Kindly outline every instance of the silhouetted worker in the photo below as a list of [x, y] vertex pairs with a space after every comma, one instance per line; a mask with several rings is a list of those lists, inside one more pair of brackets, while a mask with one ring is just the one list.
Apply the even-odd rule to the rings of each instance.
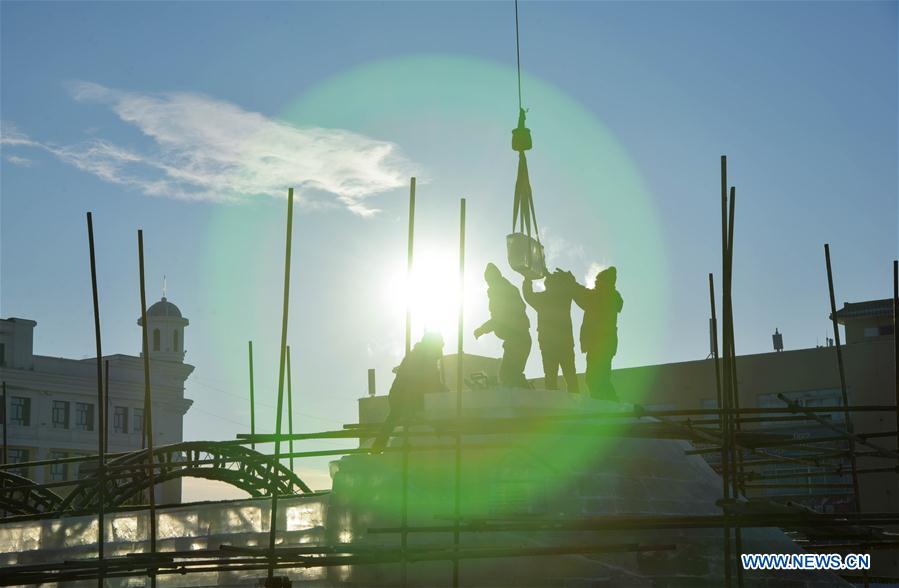
[[589, 289], [579, 284], [571, 277], [573, 288], [573, 299], [578, 306], [584, 310], [584, 315], [580, 335], [581, 350], [586, 353], [587, 366], [585, 378], [592, 397], [607, 400], [619, 400], [611, 382], [611, 362], [617, 351], [618, 340], [617, 333], [617, 315], [622, 311], [623, 299], [615, 287], [617, 275], [616, 267], [609, 267], [596, 276], [594, 288]]
[[545, 290], [541, 292], [534, 292], [532, 279], [525, 279], [522, 290], [525, 301], [536, 310], [538, 319], [537, 324], [538, 339], [544, 372], [546, 390], [558, 390], [558, 371], [561, 366], [568, 393], [580, 393], [575, 366], [574, 351], [571, 316], [571, 307], [573, 288], [567, 274], [558, 269], [545, 277]]
[[443, 339], [439, 333], [425, 333], [421, 340], [408, 352], [396, 370], [396, 375], [389, 393], [390, 412], [382, 425], [382, 429], [372, 446], [372, 452], [381, 452], [386, 446], [392, 432], [398, 424], [406, 423], [411, 418], [424, 410], [424, 394], [445, 391], [446, 388], [441, 380], [438, 364], [443, 354]]
[[526, 307], [517, 288], [503, 276], [494, 264], [488, 263], [485, 270], [484, 277], [488, 285], [488, 292], [490, 319], [474, 331], [474, 335], [477, 339], [482, 335], [492, 332], [503, 341], [503, 356], [499, 371], [499, 381], [504, 386], [528, 388], [529, 386], [524, 375], [524, 369], [531, 347], [530, 325], [526, 312]]

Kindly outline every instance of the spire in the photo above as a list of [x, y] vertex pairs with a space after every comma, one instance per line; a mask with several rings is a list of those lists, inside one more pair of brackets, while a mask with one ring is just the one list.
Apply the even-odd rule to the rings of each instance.
[[166, 292], [167, 286], [166, 279], [166, 275], [164, 274], [163, 278], [162, 295], [162, 299], [165, 300], [166, 298]]

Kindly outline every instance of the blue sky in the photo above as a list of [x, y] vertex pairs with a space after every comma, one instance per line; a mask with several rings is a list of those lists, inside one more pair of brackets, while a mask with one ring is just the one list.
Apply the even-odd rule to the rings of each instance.
[[[261, 3], [2, 3], [1, 106], [3, 125], [0, 315], [36, 319], [36, 352], [69, 357], [89, 356], [93, 342], [84, 212], [95, 212], [105, 351], [135, 354], [139, 344], [135, 229], [146, 231], [148, 291], [158, 298], [165, 273], [170, 297], [192, 321], [185, 338], [189, 361], [198, 367], [186, 391], [196, 401], [185, 422], [187, 438], [231, 438], [245, 420], [245, 341], [257, 342], [257, 388], [274, 397], [286, 186], [297, 186], [291, 327], [299, 426], [307, 431], [353, 421], [369, 367], [377, 368], [382, 392], [401, 348], [407, 177], [420, 177], [417, 233], [421, 258], [420, 315], [415, 327], [452, 325], [454, 297], [439, 294], [454, 287], [458, 197], [468, 197], [467, 351], [491, 355], [501, 350], [489, 336], [475, 342], [469, 332], [486, 316], [480, 267], [502, 257], [516, 168], [508, 133], [516, 121], [513, 11], [511, 2]], [[815, 346], [829, 332], [823, 242], [831, 242], [838, 302], [888, 297], [897, 241], [897, 2], [524, 2], [521, 7], [524, 96], [536, 148], [528, 154], [538, 213], [553, 262], [584, 278], [592, 269], [615, 263], [624, 300], [617, 367], [696, 359], [708, 354], [706, 273], [720, 270], [718, 157], [726, 152], [737, 193], [735, 300], [737, 353], [767, 352], [776, 326], [790, 349]], [[540, 375], [539, 355], [533, 351], [528, 375]], [[263, 405], [260, 418], [273, 422], [273, 410]]]

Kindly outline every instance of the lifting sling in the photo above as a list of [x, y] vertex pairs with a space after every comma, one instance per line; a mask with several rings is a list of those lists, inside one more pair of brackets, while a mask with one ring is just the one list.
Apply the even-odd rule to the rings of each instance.
[[516, 0], [515, 7], [516, 13], [516, 54], [518, 66], [519, 117], [517, 126], [512, 132], [512, 148], [519, 153], [518, 168], [514, 194], [512, 234], [507, 235], [507, 257], [511, 268], [528, 279], [541, 279], [546, 273], [543, 247], [540, 241], [525, 153], [533, 147], [530, 131], [525, 125], [526, 111], [521, 105], [521, 89], [520, 62], [518, 46], [518, 13]]

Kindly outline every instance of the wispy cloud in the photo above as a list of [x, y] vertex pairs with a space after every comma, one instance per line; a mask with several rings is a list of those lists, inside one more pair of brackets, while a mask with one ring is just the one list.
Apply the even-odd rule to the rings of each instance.
[[322, 207], [342, 206], [357, 214], [370, 215], [377, 210], [370, 205], [371, 196], [405, 185], [414, 167], [394, 143], [374, 139], [347, 130], [294, 126], [204, 95], [183, 92], [148, 94], [115, 90], [94, 83], [78, 82], [69, 85], [72, 96], [79, 101], [105, 104], [124, 122], [135, 127], [152, 140], [152, 148], [142, 151], [126, 148], [99, 137], [73, 145], [60, 145], [34, 140], [10, 124], [3, 124], [2, 144], [9, 147], [28, 147], [44, 149], [66, 162], [109, 182], [136, 188], [145, 194], [195, 200], [238, 201], [260, 196], [283, 196], [290, 185], [304, 191], [305, 204]]
[[24, 167], [29, 167], [33, 165], [33, 161], [27, 158], [17, 156], [13, 155], [8, 155], [5, 159], [12, 164]]

